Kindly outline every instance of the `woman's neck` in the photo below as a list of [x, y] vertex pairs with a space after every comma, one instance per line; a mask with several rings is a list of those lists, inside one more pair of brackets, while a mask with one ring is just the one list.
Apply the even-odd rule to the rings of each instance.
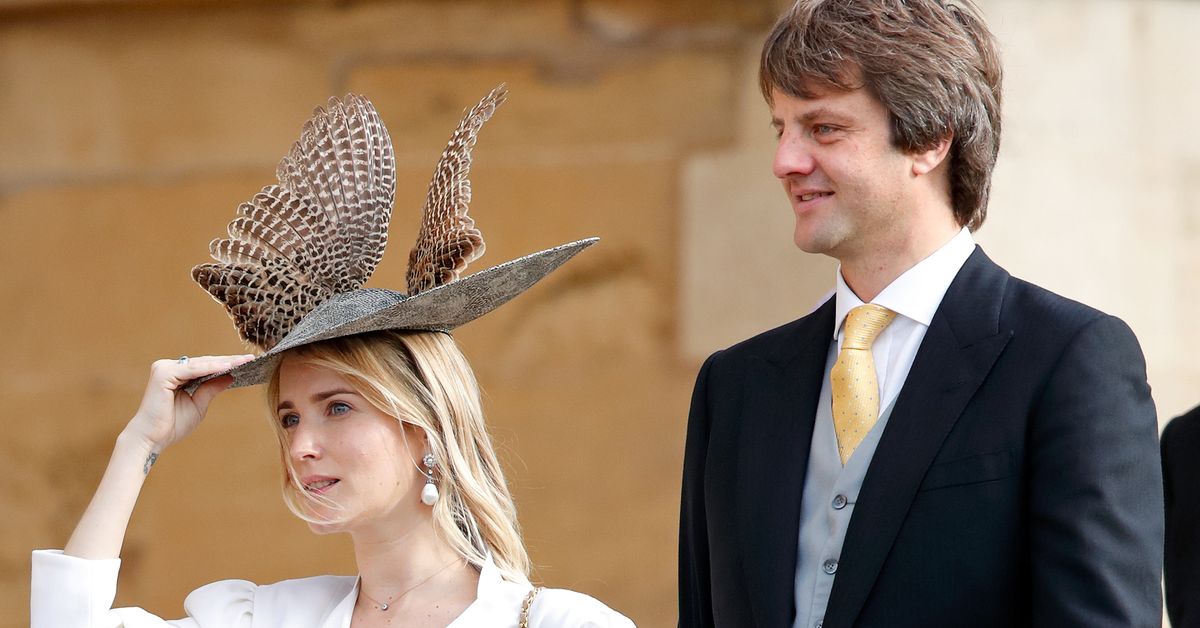
[[[429, 518], [422, 518], [404, 529], [392, 528], [388, 530], [361, 530], [351, 532], [356, 560], [363, 587], [374, 600], [396, 594], [430, 576], [453, 562], [463, 560], [455, 551], [438, 537]], [[456, 571], [453, 567], [444, 571]]]

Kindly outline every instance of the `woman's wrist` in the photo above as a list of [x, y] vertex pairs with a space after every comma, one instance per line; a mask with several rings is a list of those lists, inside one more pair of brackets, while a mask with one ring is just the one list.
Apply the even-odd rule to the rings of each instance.
[[114, 458], [120, 459], [123, 464], [134, 464], [141, 465], [144, 473], [148, 473], [161, 452], [161, 446], [157, 445], [141, 434], [127, 427], [118, 437], [114, 451]]

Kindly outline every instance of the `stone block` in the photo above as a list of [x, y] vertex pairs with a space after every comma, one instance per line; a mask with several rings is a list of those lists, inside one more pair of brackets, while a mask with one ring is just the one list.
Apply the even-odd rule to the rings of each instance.
[[1139, 49], [1145, 50], [1136, 57], [1140, 62], [1137, 69], [1140, 80], [1130, 85], [1133, 90], [1145, 93], [1144, 110], [1139, 112], [1138, 123], [1142, 132], [1148, 132], [1150, 145], [1160, 147], [1166, 159], [1187, 156], [1194, 159], [1200, 155], [1200, 149], [1194, 140], [1200, 133], [1200, 121], [1194, 113], [1200, 109], [1200, 76], [1195, 70], [1195, 60], [1200, 58], [1200, 40], [1195, 36], [1200, 24], [1200, 4], [1192, 2], [1151, 2], [1139, 8], [1142, 14]]
[[[0, 198], [0, 233], [15, 234], [7, 247], [0, 247], [0, 264], [29, 271], [0, 276], [0, 288], [7, 294], [31, 296], [13, 301], [0, 315], [0, 322], [8, 328], [28, 331], [8, 338], [4, 351], [20, 360], [5, 360], [0, 369], [0, 381], [18, 390], [45, 390], [46, 385], [85, 385], [103, 387], [144, 375], [153, 359], [189, 354], [244, 351], [223, 309], [190, 279], [191, 266], [208, 261], [208, 240], [224, 235], [226, 223], [234, 216], [236, 205], [256, 192], [273, 171], [265, 169], [250, 175], [148, 182], [144, 181], [34, 189]], [[97, 370], [97, 359], [106, 366]], [[53, 379], [40, 379], [53, 372]]]
[[169, 173], [264, 163], [272, 165], [286, 152], [310, 111], [331, 95], [327, 69], [329, 60], [314, 52], [289, 46], [277, 12], [247, 8], [239, 10], [190, 12], [166, 9], [132, 13], [117, 11], [63, 16], [57, 19], [26, 19], [0, 25], [0, 81], [9, 87], [0, 92], [0, 108], [6, 121], [0, 129], [0, 188], [36, 181], [147, 171]]
[[364, 62], [350, 72], [349, 89], [373, 97], [405, 160], [413, 157], [407, 152], [418, 146], [419, 160], [442, 148], [462, 113], [498, 84], [508, 83], [510, 98], [481, 134], [481, 145], [520, 155], [523, 162], [575, 160], [623, 160], [638, 153], [668, 154], [681, 147], [720, 145], [731, 138], [728, 120], [732, 105], [730, 56], [718, 52], [663, 52], [665, 53], [612, 60], [592, 59], [586, 63], [554, 67], [555, 61], [530, 58], [483, 60], [468, 65], [455, 58]]
[[347, 60], [368, 58], [417, 59], [446, 55], [457, 57], [467, 66], [473, 58], [493, 55], [506, 56], [525, 53], [555, 54], [576, 44], [577, 34], [571, 21], [572, 9], [568, 0], [539, 0], [516, 2], [485, 1], [446, 2], [384, 2], [308, 5], [291, 12], [288, 27], [297, 45], [306, 49], [319, 50], [332, 57]]
[[771, 25], [777, 13], [771, 3], [763, 0], [751, 1], [720, 0], [705, 2], [691, 2], [687, 0], [661, 0], [653, 2], [640, 2], [636, 0], [583, 0], [578, 9], [580, 22], [586, 30], [604, 39], [619, 42], [643, 40], [662, 40], [688, 36], [710, 40], [727, 40]]
[[764, 142], [762, 146], [691, 158], [682, 174], [682, 230], [679, 267], [680, 353], [687, 358], [699, 362], [712, 352], [802, 316], [816, 307], [834, 287], [836, 264], [827, 257], [805, 254], [793, 245], [794, 217], [779, 183], [770, 173], [770, 157], [774, 148]]
[[695, 371], [690, 367], [631, 361], [622, 363], [566, 364], [557, 371], [533, 369], [522, 378], [481, 377], [489, 419], [498, 437], [538, 579], [550, 586], [571, 588], [593, 594], [631, 617], [640, 625], [663, 625], [663, 618], [673, 617], [678, 505], [678, 481], [687, 404]]

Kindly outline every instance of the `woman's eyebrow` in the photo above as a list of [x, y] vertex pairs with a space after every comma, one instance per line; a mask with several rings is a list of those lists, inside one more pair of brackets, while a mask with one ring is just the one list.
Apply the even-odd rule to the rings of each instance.
[[[340, 394], [345, 394], [358, 395], [356, 391], [349, 389], [343, 389], [339, 388], [315, 393], [311, 398], [315, 403]], [[293, 403], [285, 400], [279, 403], [277, 407], [277, 411], [287, 409], [292, 409], [295, 407]]]
[[340, 388], [316, 393], [310, 398], [314, 401], [321, 401], [340, 394], [344, 394], [357, 395], [358, 393], [351, 389], [345, 389]]

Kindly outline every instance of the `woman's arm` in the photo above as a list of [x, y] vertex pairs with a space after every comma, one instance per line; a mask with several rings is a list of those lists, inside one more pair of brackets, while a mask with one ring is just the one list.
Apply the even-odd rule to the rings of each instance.
[[64, 554], [89, 559], [106, 559], [119, 557], [129, 519], [148, 472], [165, 448], [189, 435], [202, 419], [211, 400], [232, 383], [232, 378], [224, 377], [205, 382], [190, 395], [179, 387], [193, 379], [228, 369], [249, 361], [253, 355], [236, 356], [208, 356], [183, 360], [161, 360], [154, 363], [141, 406], [117, 439], [113, 453], [98, 489], [64, 549]]

